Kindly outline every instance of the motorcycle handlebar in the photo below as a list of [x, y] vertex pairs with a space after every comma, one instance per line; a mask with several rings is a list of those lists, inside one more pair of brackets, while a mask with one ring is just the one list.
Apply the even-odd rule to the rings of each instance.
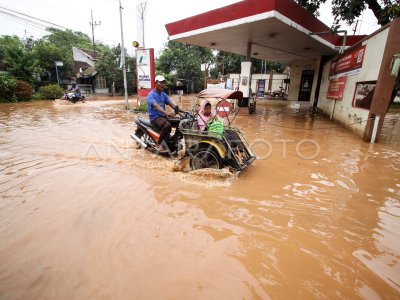
[[168, 119], [174, 120], [178, 119], [182, 119], [187, 118], [191, 115], [190, 112], [181, 110], [180, 109], [178, 113], [175, 113], [179, 115], [180, 116], [168, 116]]
[[178, 107], [180, 106], [175, 106], [174, 111], [176, 114], [179, 113], [184, 113], [186, 112], [182, 110]]

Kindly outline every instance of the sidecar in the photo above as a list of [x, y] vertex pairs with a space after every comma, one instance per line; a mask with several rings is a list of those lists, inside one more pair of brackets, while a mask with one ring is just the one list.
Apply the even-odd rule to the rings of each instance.
[[[192, 117], [180, 123], [180, 130], [183, 135], [185, 152], [189, 159], [190, 168], [193, 170], [204, 168], [211, 168], [220, 169], [227, 166], [236, 171], [242, 171], [255, 161], [256, 156], [247, 142], [239, 129], [231, 125], [237, 114], [237, 102], [243, 98], [243, 93], [240, 91], [236, 91], [220, 89], [206, 89], [199, 93], [193, 106], [191, 113]], [[224, 127], [217, 130], [213, 130], [212, 126], [207, 126], [206, 130], [200, 130], [196, 120], [198, 115], [198, 102], [204, 99], [209, 100], [213, 108], [213, 113], [217, 114], [219, 120], [224, 122]], [[228, 118], [233, 115], [233, 118]]]

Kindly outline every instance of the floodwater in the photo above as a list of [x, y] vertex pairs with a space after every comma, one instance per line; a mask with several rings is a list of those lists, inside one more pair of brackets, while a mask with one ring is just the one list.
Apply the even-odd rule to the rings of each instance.
[[191, 173], [176, 167], [173, 159], [155, 156], [136, 148], [128, 135], [133, 132], [133, 114], [125, 111], [123, 101], [89, 101], [85, 104], [61, 105], [45, 102], [0, 105], [0, 299], [400, 299], [400, 114], [390, 114], [379, 143], [371, 145], [322, 116], [309, 116], [307, 107], [296, 109], [281, 105], [258, 102], [256, 115], [249, 116], [243, 111], [233, 123], [242, 130], [259, 158], [250, 168], [238, 176], [227, 171]]

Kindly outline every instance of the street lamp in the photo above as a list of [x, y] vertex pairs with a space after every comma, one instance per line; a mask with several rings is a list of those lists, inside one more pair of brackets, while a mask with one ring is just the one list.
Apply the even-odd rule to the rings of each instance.
[[59, 84], [60, 86], [58, 73], [58, 68], [56, 67], [60, 66], [63, 66], [63, 62], [61, 61], [55, 61], [56, 73], [58, 86]]

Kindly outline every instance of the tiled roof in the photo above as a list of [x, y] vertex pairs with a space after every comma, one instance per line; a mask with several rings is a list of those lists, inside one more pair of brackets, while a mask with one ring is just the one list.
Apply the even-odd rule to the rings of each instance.
[[87, 63], [83, 62], [79, 62], [75, 61], [74, 64], [74, 71], [77, 77], [89, 77], [93, 76], [98, 73], [97, 72], [94, 66], [91, 66]]
[[86, 54], [90, 56], [90, 59], [96, 60], [101, 57], [101, 54], [99, 52], [91, 50], [77, 48], [81, 51]]

